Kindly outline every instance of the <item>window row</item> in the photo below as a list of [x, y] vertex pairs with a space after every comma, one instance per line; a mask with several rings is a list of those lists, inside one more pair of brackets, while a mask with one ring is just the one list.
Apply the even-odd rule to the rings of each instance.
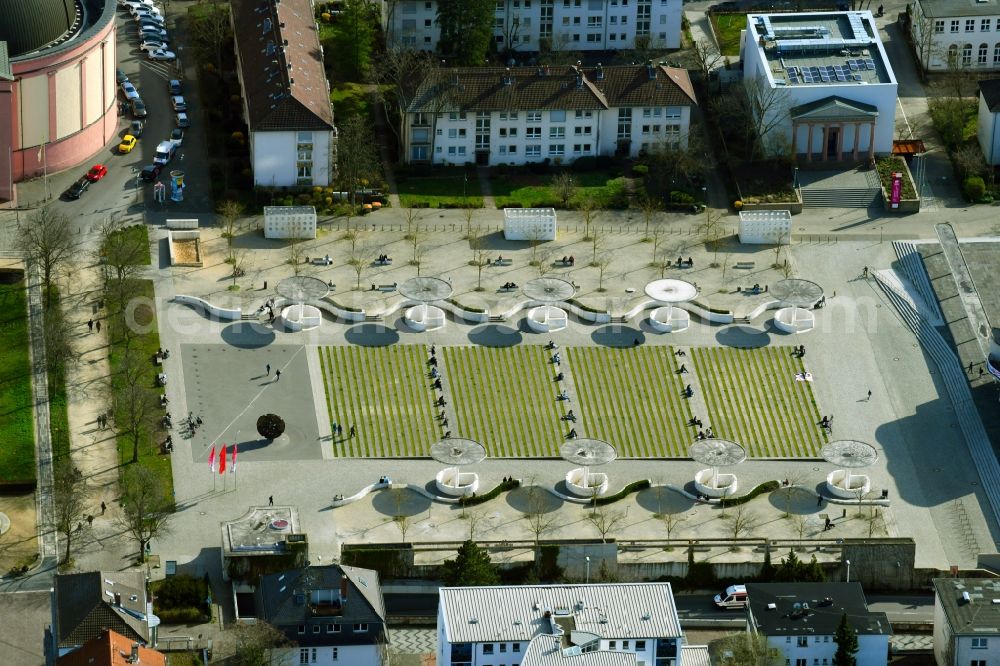
[[[949, 64], [961, 64], [961, 66], [971, 66], [973, 63], [973, 44], [965, 43], [959, 52], [959, 46], [954, 44], [949, 46], [948, 53], [948, 60]], [[976, 58], [976, 64], [980, 66], [988, 64], [989, 50], [989, 45], [985, 43], [981, 43], [977, 49]], [[993, 45], [992, 64], [995, 66], [1000, 66], [1000, 42]]]
[[[325, 633], [331, 634], [334, 633], [341, 633], [343, 625], [328, 622], [325, 626]], [[354, 633], [363, 633], [368, 631], [369, 627], [367, 623], [357, 623], [352, 625], [352, 629]], [[323, 627], [320, 623], [312, 624], [312, 633], [317, 634], [321, 633]], [[298, 625], [298, 634], [302, 635], [306, 633], [306, 625]]]
[[[978, 20], [978, 28], [979, 32], [991, 32], [994, 27], [994, 19], [990, 18], [985, 18], [977, 19], [974, 18], [970, 19], [950, 19], [949, 26], [950, 33], [959, 33], [964, 24], [964, 33], [976, 32]], [[934, 33], [945, 33], [945, 19], [936, 19], [934, 22]], [[1000, 29], [1000, 22], [996, 25]]]
[[327, 650], [330, 650], [330, 661], [338, 661], [339, 657], [339, 648], [335, 647], [324, 647], [320, 648], [300, 648], [299, 653], [299, 665], [316, 664], [321, 653]]
[[491, 655], [495, 654], [495, 648], [499, 654], [507, 652], [510, 646], [510, 652], [515, 653], [520, 653], [521, 649], [521, 644], [516, 642], [508, 644], [509, 643], [483, 643], [482, 650], [484, 655]]

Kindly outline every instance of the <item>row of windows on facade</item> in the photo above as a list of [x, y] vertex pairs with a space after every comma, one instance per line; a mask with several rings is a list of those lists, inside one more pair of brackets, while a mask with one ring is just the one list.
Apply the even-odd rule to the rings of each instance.
[[[643, 135], [658, 134], [664, 131], [669, 134], [680, 133], [680, 125], [674, 124], [661, 125], [657, 124], [642, 124], [641, 129]], [[549, 139], [562, 139], [566, 137], [566, 126], [551, 126], [549, 130]], [[518, 127], [500, 127], [498, 131], [499, 138], [518, 137]], [[463, 138], [467, 137], [468, 132], [466, 128], [449, 128], [446, 135], [450, 139]], [[542, 139], [542, 127], [526, 127], [525, 132], [525, 139]], [[629, 138], [631, 134], [631, 122], [619, 124], [618, 138]], [[574, 126], [574, 136], [588, 136], [592, 134], [593, 128], [589, 126]], [[443, 137], [445, 131], [439, 127], [436, 131], [436, 136]], [[477, 138], [482, 135], [477, 132]], [[427, 135], [423, 134], [422, 138]]]
[[[980, 32], [992, 32], [994, 23], [992, 18], [978, 19]], [[973, 18], [964, 20], [964, 32], [976, 32], [977, 19]], [[961, 19], [951, 19], [949, 23], [949, 31], [952, 33], [958, 33], [962, 24]], [[943, 19], [936, 19], [934, 22], [934, 33], [944, 33], [946, 21]], [[1000, 28], [1000, 20], [997, 21], [997, 27]]]
[[318, 656], [325, 651], [329, 651], [331, 656], [330, 661], [337, 661], [339, 658], [339, 649], [336, 647], [328, 648], [299, 648], [299, 664], [301, 665], [317, 663]]
[[[341, 633], [343, 624], [327, 623], [325, 626], [327, 634]], [[352, 625], [352, 631], [355, 633], [364, 633], [368, 631], [369, 626], [365, 623], [357, 623]], [[317, 634], [321, 633], [322, 628], [320, 624], [312, 624], [312, 633]], [[298, 635], [306, 634], [306, 625], [298, 625]]]
[[[609, 33], [606, 39], [610, 42], [621, 41], [626, 43], [629, 39], [627, 33]], [[511, 35], [511, 43], [530, 43], [534, 39], [529, 35]], [[561, 42], [581, 42], [581, 34], [575, 33], [571, 35], [563, 34]], [[416, 37], [403, 35], [401, 42], [403, 46], [415, 47], [417, 43]], [[645, 28], [638, 26], [636, 32], [637, 36], [649, 36], [649, 26], [647, 21]], [[588, 34], [586, 41], [590, 43], [596, 43], [601, 41], [602, 35], [598, 34]], [[667, 39], [667, 32], [659, 32], [656, 38], [665, 43]], [[495, 35], [494, 40], [498, 43], [503, 43], [505, 39], [504, 35]], [[432, 44], [432, 36], [423, 36], [423, 44]], [[543, 28], [539, 37], [551, 37], [551, 29], [547, 33]]]
[[[603, 11], [606, 0], [588, 0], [587, 5], [588, 11]], [[510, 5], [516, 9], [532, 9], [532, 0], [513, 0]], [[418, 6], [418, 2], [404, 2], [402, 10], [404, 14], [416, 13]], [[582, 0], [562, 0], [563, 8], [582, 7]], [[504, 12], [507, 7], [507, 0], [497, 0], [495, 6], [495, 12]], [[610, 6], [614, 7], [621, 6], [629, 6], [629, 0], [610, 0]], [[555, 4], [553, 0], [540, 0], [540, 7], [551, 7]], [[424, 9], [430, 11], [435, 10], [433, 2], [426, 1], [422, 3]], [[637, 0], [637, 6], [646, 7], [652, 4], [652, 0]], [[659, 5], [667, 5], [670, 0], [659, 0]]]
[[[664, 145], [675, 150], [679, 145], [679, 131], [676, 138], [668, 136], [665, 141], [656, 143], [641, 143], [641, 150], [646, 151], [652, 150], [656, 145]], [[411, 159], [416, 160], [428, 160], [429, 147], [425, 145], [411, 147]], [[542, 157], [542, 144], [524, 145], [524, 156], [529, 157]], [[547, 149], [547, 156], [562, 156], [566, 154], [566, 144], [548, 144]], [[572, 155], [586, 155], [592, 153], [592, 144], [585, 143], [583, 144], [572, 144]], [[467, 146], [448, 146], [447, 155], [454, 157], [462, 157], [468, 155]], [[498, 149], [499, 155], [516, 155], [518, 151], [518, 145], [499, 145]], [[435, 154], [444, 154], [443, 146], [436, 146]], [[489, 143], [481, 145], [477, 142], [477, 149], [489, 149]]]
[[[959, 60], [959, 46], [955, 44], [950, 45], [948, 51], [948, 58], [950, 63], [956, 63], [960, 61], [962, 66], [972, 66], [973, 46], [974, 45], [967, 43], [961, 47], [961, 55]], [[978, 48], [976, 61], [978, 65], [988, 65], [989, 44], [981, 43]], [[992, 64], [1000, 66], [1000, 43], [994, 44], [993, 53]]]
[[[641, 114], [642, 118], [651, 118], [680, 119], [682, 115], [682, 107], [649, 107], [642, 109]], [[412, 126], [430, 126], [432, 113], [418, 112], [413, 114]], [[553, 110], [548, 112], [550, 123], [559, 123], [566, 122], [567, 114], [566, 110]], [[519, 121], [521, 112], [515, 111], [505, 112], [501, 111], [498, 115], [498, 121]], [[525, 113], [526, 123], [541, 123], [543, 118], [542, 111], [529, 111]], [[448, 112], [447, 121], [466, 121], [468, 114], [464, 112]], [[576, 110], [573, 115], [577, 119], [591, 119], [594, 114], [594, 110]], [[633, 109], [629, 107], [622, 107], [618, 109], [619, 118], [633, 117]], [[476, 120], [489, 122], [492, 118], [492, 112], [476, 112]]]

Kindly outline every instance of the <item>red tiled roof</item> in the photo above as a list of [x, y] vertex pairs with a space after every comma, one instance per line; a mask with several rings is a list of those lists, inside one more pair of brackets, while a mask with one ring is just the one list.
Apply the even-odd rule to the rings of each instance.
[[57, 660], [58, 666], [166, 666], [166, 657], [158, 651], [139, 645], [138, 650], [138, 661], [129, 661], [134, 643], [126, 637], [111, 630], [106, 630], [102, 635], [85, 643], [75, 650], [65, 655]]
[[232, 18], [235, 40], [248, 114], [247, 122], [251, 130], [324, 130], [334, 128], [334, 120], [317, 27], [310, 0], [232, 0]]
[[588, 69], [569, 66], [555, 67], [479, 68], [439, 69], [429, 74], [421, 84], [409, 107], [408, 112], [535, 110], [563, 109], [572, 110], [593, 110], [624, 106], [681, 106], [698, 104], [686, 70], [663, 66], [629, 65], [592, 68]]

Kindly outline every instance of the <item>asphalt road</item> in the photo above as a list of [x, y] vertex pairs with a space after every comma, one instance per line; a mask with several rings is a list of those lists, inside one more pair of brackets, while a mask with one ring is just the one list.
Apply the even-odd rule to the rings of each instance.
[[[885, 612], [891, 622], [933, 622], [934, 595], [868, 595], [869, 609], [878, 612]], [[744, 620], [743, 612], [736, 610], [720, 610], [713, 605], [711, 595], [697, 594], [681, 594], [674, 597], [680, 619], [717, 620], [735, 620], [740, 622]], [[389, 614], [395, 616], [413, 616], [436, 617], [438, 596], [434, 594], [387, 594], [384, 599]]]

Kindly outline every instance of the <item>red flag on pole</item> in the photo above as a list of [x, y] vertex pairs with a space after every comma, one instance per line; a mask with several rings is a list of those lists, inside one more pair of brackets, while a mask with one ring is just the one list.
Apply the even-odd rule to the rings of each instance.
[[214, 444], [211, 448], [209, 457], [208, 462], [211, 472], [215, 472], [215, 457], [216, 453]]
[[231, 449], [231, 467], [230, 472], [234, 474], [236, 470], [237, 450], [237, 444], [234, 444]]
[[219, 473], [224, 475], [226, 468], [226, 445], [224, 444], [221, 449], [219, 460]]

